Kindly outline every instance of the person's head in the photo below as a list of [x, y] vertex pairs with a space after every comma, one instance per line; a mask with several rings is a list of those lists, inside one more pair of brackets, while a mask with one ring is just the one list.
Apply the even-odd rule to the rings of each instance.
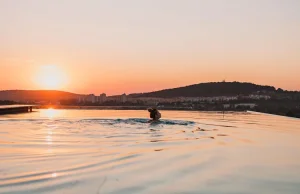
[[154, 110], [152, 108], [148, 108], [148, 112], [152, 112]]

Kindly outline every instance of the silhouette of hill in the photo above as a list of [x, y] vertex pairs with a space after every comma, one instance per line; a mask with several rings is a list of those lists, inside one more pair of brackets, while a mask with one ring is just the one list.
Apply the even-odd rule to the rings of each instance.
[[275, 87], [258, 85], [252, 83], [230, 82], [212, 82], [208, 83], [203, 83], [181, 87], [171, 89], [167, 89], [153, 92], [137, 94], [131, 94], [130, 97], [160, 97], [164, 98], [181, 97], [200, 97], [223, 96], [229, 96], [244, 95], [248, 95], [259, 91], [272, 92], [276, 92]]
[[0, 91], [0, 100], [23, 101], [21, 102], [34, 101], [54, 101], [72, 99], [77, 99], [83, 95], [81, 95], [68, 92], [52, 90], [6, 90], [4, 91]]
[[[279, 88], [276, 91], [275, 87], [269, 86], [257, 85], [252, 83], [230, 82], [211, 82], [209, 83], [202, 83], [181, 87], [151, 92], [145, 93], [134, 94], [130, 94], [129, 97], [158, 97], [162, 98], [185, 97], [201, 97], [224, 96], [228, 96], [247, 95], [255, 93], [259, 91], [269, 93], [284, 93], [289, 92]], [[72, 93], [68, 92], [53, 90], [7, 90], [3, 91], [0, 91], [0, 101], [6, 101], [4, 100], [20, 102], [45, 101], [55, 101], [77, 99], [81, 97], [86, 97], [86, 95]], [[120, 97], [119, 95], [114, 97]]]

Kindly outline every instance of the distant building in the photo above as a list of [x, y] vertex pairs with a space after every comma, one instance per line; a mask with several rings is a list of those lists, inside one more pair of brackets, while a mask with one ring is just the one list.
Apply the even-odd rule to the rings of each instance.
[[223, 104], [224, 109], [227, 109], [231, 107], [231, 105], [229, 104]]
[[174, 98], [160, 98], [152, 97], [154, 98], [150, 97], [141, 97], [139, 98], [127, 98], [127, 101], [134, 102], [138, 102], [138, 101], [143, 103], [147, 105], [154, 105], [158, 103], [165, 102], [172, 102], [178, 100]]
[[96, 101], [96, 96], [94, 94], [91, 94], [87, 95], [87, 96], [85, 100], [86, 102], [90, 102], [95, 103]]
[[101, 103], [105, 102], [107, 97], [105, 93], [103, 93], [98, 96], [98, 100], [96, 100], [100, 103]]
[[236, 100], [239, 98], [236, 96], [217, 96], [213, 97], [180, 97], [178, 101], [183, 102], [207, 102], [224, 101], [229, 101]]
[[257, 95], [253, 94], [248, 97], [251, 99], [262, 99], [267, 100], [271, 98], [269, 95]]
[[123, 103], [127, 101], [127, 97], [125, 93], [121, 95], [120, 101]]
[[[118, 95], [105, 97], [106, 102], [107, 101], [122, 102], [123, 103], [128, 101], [127, 96], [126, 94], [121, 94], [123, 95]], [[104, 98], [104, 95], [103, 96]]]
[[77, 102], [80, 103], [84, 102], [85, 99], [82, 97], [78, 97], [78, 98]]
[[240, 104], [235, 104], [234, 106], [235, 108], [240, 107], [246, 107], [253, 108], [257, 106], [255, 103], [238, 103]]
[[225, 109], [236, 108], [248, 108], [252, 109], [257, 106], [255, 103], [239, 103], [237, 104], [223, 104], [223, 108]]

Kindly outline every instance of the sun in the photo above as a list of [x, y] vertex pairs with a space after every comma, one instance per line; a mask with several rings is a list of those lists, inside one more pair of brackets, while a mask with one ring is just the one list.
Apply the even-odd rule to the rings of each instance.
[[66, 76], [64, 73], [58, 66], [54, 65], [42, 65], [44, 66], [40, 66], [38, 72], [37, 71], [36, 81], [39, 86], [43, 89], [48, 89], [52, 90], [55, 89], [59, 89], [63, 88], [66, 84], [67, 81]]

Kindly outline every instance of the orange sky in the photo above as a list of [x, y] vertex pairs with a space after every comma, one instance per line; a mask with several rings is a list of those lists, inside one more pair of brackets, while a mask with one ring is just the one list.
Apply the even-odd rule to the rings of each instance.
[[[51, 79], [55, 80], [53, 89], [59, 89], [79, 93], [101, 93], [114, 94], [151, 91], [203, 82], [218, 81], [244, 81], [280, 87], [291, 90], [300, 90], [300, 79], [298, 75], [300, 71], [300, 15], [298, 11], [300, 7], [299, 1], [290, 0], [284, 1], [259, 0], [248, 1], [198, 0], [200, 1], [186, 0], [144, 1], [130, 0], [125, 2], [116, 0], [106, 2], [93, 0], [85, 2], [77, 0], [49, 1], [27, 0], [29, 1], [3, 0], [0, 4], [0, 24], [2, 28], [0, 38], [0, 90], [7, 89], [48, 89], [47, 80]], [[55, 66], [55, 70], [50, 73], [41, 69], [47, 65]], [[40, 79], [43, 74], [46, 80]]]

